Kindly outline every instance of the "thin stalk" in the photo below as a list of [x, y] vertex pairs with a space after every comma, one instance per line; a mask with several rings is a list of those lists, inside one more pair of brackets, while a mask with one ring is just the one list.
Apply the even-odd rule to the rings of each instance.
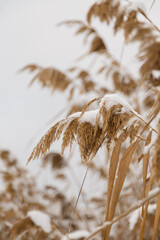
[[148, 16], [150, 12], [156, 0], [153, 0], [153, 1], [148, 12]]
[[121, 66], [124, 53], [125, 47], [125, 45], [126, 43], [124, 39], [123, 43], [120, 55], [120, 66]]
[[156, 130], [149, 125], [150, 121], [148, 124], [146, 121], [136, 114], [134, 113], [136, 112], [132, 112], [133, 114], [143, 122], [147, 125], [146, 126], [150, 127], [152, 130], [158, 134], [159, 134]]
[[67, 236], [67, 240], [69, 240], [69, 235], [71, 231], [71, 229], [74, 219], [76, 211], [77, 206], [79, 201], [80, 196], [82, 192], [83, 187], [88, 173], [90, 167], [92, 163], [92, 161], [96, 154], [99, 149], [99, 148], [102, 144], [105, 138], [106, 137], [104, 137], [97, 148], [92, 154], [88, 163], [87, 169], [82, 182], [81, 187], [79, 191], [79, 193], [76, 201], [75, 206], [73, 210], [71, 221], [69, 227], [68, 232], [66, 238]]
[[160, 32], [160, 30], [152, 21], [141, 9], [139, 9], [140, 13], [151, 23], [158, 32]]
[[84, 184], [85, 181], [91, 164], [91, 161], [90, 161], [87, 168], [86, 172], [83, 179], [79, 193], [76, 201], [75, 206], [73, 210], [72, 216], [70, 224], [67, 235], [67, 240], [69, 240], [69, 235], [71, 231], [71, 229], [74, 219], [76, 211], [77, 206], [79, 201], [80, 195], [81, 195]]

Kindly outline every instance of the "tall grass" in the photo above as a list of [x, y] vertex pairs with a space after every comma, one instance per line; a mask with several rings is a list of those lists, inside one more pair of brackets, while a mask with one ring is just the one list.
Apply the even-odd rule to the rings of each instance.
[[[51, 161], [54, 172], [59, 171], [55, 178], [63, 178], [66, 182], [65, 169], [68, 163], [58, 154], [52, 153], [51, 148], [53, 142], [60, 140], [61, 144], [61, 153], [65, 155], [65, 150], [68, 146], [71, 152], [75, 143], [78, 145], [82, 164], [86, 165], [87, 170], [74, 205], [69, 205], [64, 192], [54, 198], [47, 194], [48, 207], [43, 205], [41, 209], [51, 217], [52, 229], [48, 234], [42, 227], [37, 227], [36, 223], [29, 216], [23, 213], [22, 219], [17, 222], [17, 215], [15, 220], [7, 220], [10, 225], [4, 225], [13, 240], [21, 234], [21, 239], [43, 239], [99, 239], [106, 240], [110, 239], [151, 240], [160, 238], [159, 224], [160, 212], [160, 90], [160, 54], [159, 29], [148, 16], [142, 5], [120, 0], [102, 0], [93, 4], [88, 11], [85, 21], [72, 20], [61, 22], [59, 26], [63, 24], [76, 28], [76, 35], [82, 34], [86, 37], [84, 43], [89, 46], [88, 51], [80, 57], [78, 61], [83, 61], [85, 57], [89, 58], [93, 65], [91, 69], [86, 68], [82, 69], [78, 63], [64, 72], [54, 68], [44, 68], [34, 64], [26, 66], [21, 71], [28, 70], [34, 74], [31, 84], [37, 80], [44, 87], [54, 90], [58, 90], [64, 93], [69, 104], [67, 117], [52, 126], [35, 147], [29, 158], [28, 162], [36, 158], [42, 158], [44, 166]], [[122, 57], [119, 62], [118, 58], [112, 55], [106, 39], [100, 36], [100, 31], [92, 22], [96, 17], [100, 23], [106, 23], [105, 27], [112, 26], [114, 34], [122, 32], [126, 49], [129, 44], [137, 43], [137, 51], [134, 57], [139, 63], [139, 67], [134, 71], [139, 73], [134, 76], [127, 67], [123, 66]], [[90, 197], [86, 202], [86, 197], [83, 192], [84, 181], [93, 181], [85, 178], [90, 170], [93, 175], [97, 174], [97, 186], [102, 179], [105, 184], [99, 187], [102, 195]], [[53, 201], [59, 201], [63, 209], [55, 219], [50, 210]], [[87, 204], [87, 209], [83, 206], [79, 212], [79, 199], [82, 194], [84, 205]], [[12, 193], [6, 187], [5, 192]], [[89, 209], [87, 201], [94, 211]], [[93, 55], [96, 60], [92, 61]], [[100, 161], [105, 158], [105, 162]], [[37, 191], [32, 189], [33, 193]]]

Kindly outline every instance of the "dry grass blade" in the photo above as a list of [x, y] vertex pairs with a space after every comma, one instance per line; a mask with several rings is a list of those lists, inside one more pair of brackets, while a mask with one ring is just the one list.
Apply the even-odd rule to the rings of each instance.
[[149, 125], [151, 121], [150, 120], [148, 124], [143, 118], [142, 118], [136, 114], [135, 113], [134, 111], [133, 114], [145, 124], [145, 126], [142, 132], [143, 133], [146, 129], [148, 127], [152, 129], [152, 131], [153, 131], [158, 134], [160, 134], [153, 128], [151, 128], [153, 127]]
[[[145, 225], [147, 214], [149, 202], [148, 200], [145, 204], [143, 215], [142, 222], [141, 221], [140, 231], [139, 240], [143, 240], [144, 232]], [[147, 197], [149, 193], [149, 191], [151, 191], [153, 183], [152, 171], [151, 170], [151, 175], [149, 181], [149, 183], [147, 189]]]
[[152, 135], [152, 131], [150, 131], [147, 137], [145, 144], [145, 146], [147, 146], [151, 143]]
[[85, 239], [85, 240], [89, 240], [90, 239], [109, 226], [113, 225], [115, 223], [121, 219], [128, 215], [133, 211], [139, 208], [144, 204], [150, 200], [155, 197], [160, 193], [160, 189], [158, 188], [154, 190], [153, 191], [153, 192], [149, 194], [149, 196], [143, 199], [138, 201], [137, 204], [134, 205], [127, 210], [127, 211], [116, 217], [114, 217], [112, 221], [105, 222], [102, 226], [98, 227], [90, 236]]
[[[108, 219], [109, 221], [112, 220], [113, 217], [115, 212], [116, 207], [120, 194], [121, 191], [123, 186], [124, 181], [126, 177], [129, 166], [132, 159], [132, 156], [139, 142], [138, 140], [137, 140], [129, 146], [122, 157], [120, 161], [119, 167], [117, 172], [117, 176], [113, 192], [111, 200], [110, 208], [108, 216]], [[109, 236], [111, 226], [106, 229], [105, 237], [102, 239], [107, 240]]]
[[157, 198], [157, 204], [155, 216], [154, 224], [153, 231], [152, 240], [155, 240], [156, 238], [158, 228], [159, 224], [160, 216], [160, 193]]
[[112, 154], [110, 162], [109, 175], [108, 182], [107, 199], [106, 215], [105, 219], [106, 221], [108, 220], [108, 216], [110, 204], [110, 202], [112, 194], [113, 188], [115, 177], [116, 172], [119, 158], [121, 147], [121, 146], [123, 139], [123, 133], [118, 139], [112, 152]]
[[[143, 193], [142, 198], [146, 197], [145, 196], [146, 188], [147, 174], [149, 159], [149, 151], [148, 153], [144, 155], [143, 160]], [[142, 208], [142, 217], [144, 213], [144, 205]]]
[[149, 160], [149, 151], [148, 153], [144, 155], [143, 160], [143, 199], [145, 196], [146, 183], [147, 177], [147, 172]]
[[[152, 166], [153, 174], [153, 178], [157, 186], [160, 186], [160, 134], [159, 134], [154, 144], [154, 154], [152, 160]], [[159, 132], [160, 130], [160, 122], [159, 120], [158, 127]]]

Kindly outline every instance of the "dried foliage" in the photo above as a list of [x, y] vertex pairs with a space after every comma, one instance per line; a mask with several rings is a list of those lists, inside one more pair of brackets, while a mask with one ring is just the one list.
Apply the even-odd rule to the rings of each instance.
[[[39, 192], [34, 184], [24, 182], [15, 189], [14, 185], [17, 178], [22, 181], [22, 172], [25, 180], [27, 172], [19, 168], [16, 159], [9, 160], [10, 153], [6, 151], [0, 151], [1, 161], [6, 165], [7, 169], [1, 171], [2, 179], [6, 183], [5, 194], [0, 195], [1, 209], [5, 202], [16, 201], [18, 208], [16, 212], [12, 209], [3, 209], [4, 212], [2, 216], [3, 222], [0, 230], [3, 234], [3, 240], [10, 236], [13, 240], [22, 233], [23, 239], [31, 239], [34, 235], [34, 239], [65, 239], [68, 232], [68, 239], [96, 239], [109, 240], [122, 239], [158, 240], [160, 236], [159, 220], [160, 216], [160, 196], [159, 192], [160, 182], [160, 91], [160, 46], [159, 37], [160, 31], [149, 18], [140, 2], [136, 4], [129, 1], [111, 0], [101, 0], [94, 3], [87, 12], [86, 21], [65, 21], [60, 24], [77, 28], [75, 35], [84, 34], [84, 42], [88, 50], [78, 59], [82, 61], [86, 56], [91, 62], [90, 67], [83, 68], [79, 66], [69, 68], [65, 73], [54, 68], [43, 68], [37, 65], [29, 65], [21, 69], [36, 73], [31, 82], [38, 80], [43, 87], [48, 87], [54, 90], [65, 91], [69, 104], [67, 117], [53, 125], [41, 139], [27, 161], [37, 158], [42, 158], [42, 167], [53, 169], [55, 180], [68, 182], [66, 175], [67, 169], [75, 180], [79, 172], [81, 173], [80, 166], [78, 166], [75, 174], [67, 160], [58, 153], [49, 151], [55, 141], [60, 140], [62, 155], [68, 146], [72, 153], [73, 144], [78, 145], [82, 163], [88, 165], [87, 171], [79, 192], [75, 207], [71, 206], [74, 197], [67, 199], [67, 191], [57, 193], [57, 189], [50, 187], [45, 189], [42, 195], [48, 202], [47, 206], [39, 202], [29, 204], [28, 198], [23, 196], [24, 186], [32, 196], [39, 196]], [[110, 51], [106, 36], [101, 35], [101, 30], [96, 28], [93, 21], [96, 17], [100, 23], [106, 23], [105, 27], [111, 26], [114, 34], [123, 33], [125, 47], [130, 44], [136, 43], [138, 49], [134, 56], [139, 64], [134, 70], [137, 74], [133, 75], [128, 66], [122, 66], [122, 59], [118, 60]], [[51, 217], [53, 229], [49, 234], [38, 228], [32, 220], [28, 217], [27, 212], [32, 209], [37, 209], [46, 213]], [[83, 189], [83, 185], [89, 168], [96, 180], [100, 193], [90, 196], [90, 189], [87, 190], [87, 201]], [[58, 202], [62, 209], [56, 216], [49, 211]], [[25, 210], [21, 205], [20, 200], [28, 204]], [[9, 169], [16, 168], [15, 174]], [[83, 201], [78, 203], [81, 194]], [[49, 193], [54, 192], [54, 197]], [[93, 56], [96, 57], [93, 63]], [[159, 188], [154, 190], [155, 186]]]
[[113, 79], [113, 83], [115, 88], [115, 91], [119, 91], [125, 94], [126, 95], [131, 95], [136, 90], [137, 86], [136, 80], [127, 72], [126, 73], [125, 69], [123, 70], [119, 63], [115, 60], [112, 60], [110, 64], [112, 65], [110, 67], [106, 66], [103, 66], [99, 71], [99, 73], [105, 72], [107, 78], [110, 77]]
[[[152, 161], [153, 167], [153, 177], [155, 181], [157, 186], [160, 186], [160, 136], [159, 134], [155, 142], [155, 146], [154, 153]], [[158, 125], [159, 133], [160, 131], [160, 120]]]
[[[38, 158], [44, 154], [50, 147], [52, 143], [60, 138], [61, 134], [63, 135], [62, 144], [62, 155], [66, 147], [70, 146], [70, 150], [72, 147], [73, 141], [77, 141], [78, 143], [82, 161], [85, 162], [89, 160], [91, 156], [93, 157], [101, 146], [105, 139], [108, 149], [112, 140], [116, 141], [118, 133], [119, 133], [123, 130], [125, 133], [125, 137], [129, 136], [132, 142], [137, 134], [138, 129], [136, 123], [136, 119], [131, 125], [127, 125], [127, 124], [131, 118], [135, 117], [134, 112], [129, 106], [122, 105], [120, 101], [115, 100], [118, 96], [110, 94], [102, 98], [99, 105], [99, 109], [88, 111], [86, 110], [94, 101], [89, 102], [82, 110], [82, 113], [78, 113], [71, 115], [66, 119], [62, 120], [53, 126], [42, 138], [38, 144], [34, 149], [28, 161], [33, 159]], [[113, 106], [112, 101], [115, 101]]]
[[[30, 240], [35, 239], [42, 240], [50, 240], [54, 239], [59, 240], [63, 238], [67, 232], [69, 222], [71, 221], [71, 216], [73, 196], [69, 196], [59, 189], [54, 186], [50, 185], [45, 186], [40, 189], [37, 185], [35, 177], [31, 176], [24, 168], [20, 167], [16, 160], [9, 151], [1, 150], [1, 154], [0, 163], [1, 167], [0, 178], [3, 187], [0, 192], [0, 207], [1, 211], [0, 222], [0, 233], [1, 239], [9, 239], [14, 240], [18, 239], [25, 240]], [[43, 162], [50, 160], [55, 172], [56, 169], [59, 175], [64, 174], [62, 179], [53, 173], [53, 179], [58, 180], [60, 185], [62, 180], [70, 185], [69, 179], [64, 170], [64, 164], [67, 168], [67, 162], [57, 153], [51, 153], [44, 158]], [[87, 225], [83, 223], [81, 212], [84, 207], [82, 203], [82, 209], [77, 210], [77, 225], [75, 222], [72, 227], [72, 231], [77, 232], [81, 224], [82, 229]], [[50, 229], [47, 229], [43, 220], [44, 215], [48, 217], [50, 221]], [[85, 214], [90, 220], [94, 219], [94, 214], [91, 214], [87, 208]], [[43, 165], [43, 170], [48, 166]], [[41, 227], [38, 222], [43, 222]], [[35, 214], [36, 218], [32, 218]]]
[[65, 165], [64, 158], [63, 160], [62, 156], [58, 153], [53, 152], [48, 154], [43, 158], [42, 167], [44, 167], [48, 164], [51, 163], [51, 167], [54, 169], [58, 169], [64, 167]]
[[71, 81], [65, 74], [58, 70], [54, 68], [44, 68], [40, 67], [37, 65], [29, 65], [25, 67], [20, 71], [28, 70], [31, 72], [33, 72], [37, 70], [38, 72], [34, 77], [31, 82], [30, 85], [32, 85], [33, 84], [35, 80], [37, 80], [41, 83], [42, 87], [47, 87], [52, 89], [52, 91], [57, 90], [63, 91], [67, 88]]
[[101, 54], [104, 53], [108, 55], [107, 48], [103, 40], [98, 34], [96, 30], [96, 29], [93, 28], [81, 21], [65, 21], [60, 24], [60, 25], [65, 24], [65, 25], [74, 26], [74, 25], [78, 26], [78, 31], [77, 29], [76, 34], [82, 34], [82, 33], [86, 34], [85, 41], [92, 35], [92, 37], [93, 37], [91, 41], [90, 46], [88, 53], [89, 54], [93, 53], [97, 53]]

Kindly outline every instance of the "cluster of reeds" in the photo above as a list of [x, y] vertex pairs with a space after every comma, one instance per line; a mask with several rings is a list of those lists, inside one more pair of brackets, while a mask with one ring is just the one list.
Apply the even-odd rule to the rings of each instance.
[[[65, 189], [61, 189], [56, 186], [61, 184], [65, 181], [66, 186], [70, 186], [70, 181], [67, 175], [67, 169], [72, 173], [65, 159], [61, 157], [61, 155], [57, 153], [50, 153], [43, 158], [41, 163], [44, 169], [47, 168], [47, 163], [53, 170], [53, 181], [57, 180], [57, 185], [53, 184], [43, 186], [40, 189], [37, 184], [37, 179], [27, 172], [27, 170], [20, 166], [17, 159], [7, 150], [0, 150], [0, 162], [1, 168], [0, 175], [0, 179], [2, 186], [0, 194], [0, 207], [1, 211], [0, 222], [0, 238], [6, 240], [6, 239], [15, 240], [19, 239], [24, 240], [46, 240], [46, 239], [50, 240], [54, 239], [61, 240], [68, 231], [68, 226], [71, 220], [71, 212], [73, 208], [73, 196], [70, 197], [69, 195], [64, 193]], [[76, 223], [73, 224], [71, 229], [76, 235], [80, 225], [83, 228], [91, 224], [86, 224], [88, 218], [89, 219], [94, 222], [94, 214], [86, 209], [85, 214], [85, 223], [83, 213], [84, 204], [77, 209]], [[49, 227], [45, 227], [46, 224], [39, 224], [43, 222], [43, 218], [47, 220]]]
[[[99, 180], [103, 179], [105, 183], [100, 187], [101, 195], [97, 197], [91, 197], [88, 202], [96, 208], [95, 215], [87, 220], [93, 224], [87, 228], [87, 232], [84, 236], [72, 235], [72, 226], [76, 223], [76, 230], [82, 230], [82, 219], [74, 219], [80, 195], [83, 191], [83, 181], [74, 210], [70, 212], [70, 223], [68, 233], [65, 232], [66, 239], [121, 239], [141, 239], [150, 240], [159, 239], [160, 235], [159, 223], [160, 215], [160, 104], [160, 55], [159, 28], [151, 21], [142, 5], [120, 0], [102, 0], [94, 3], [88, 11], [86, 21], [66, 21], [61, 24], [77, 28], [75, 34], [84, 34], [85, 38], [84, 43], [89, 45], [89, 50], [79, 59], [96, 56], [97, 65], [90, 70], [78, 66], [70, 68], [64, 73], [54, 68], [43, 68], [36, 65], [28, 65], [23, 70], [28, 69], [32, 72], [37, 71], [31, 83], [37, 79], [45, 87], [65, 92], [69, 103], [68, 116], [51, 127], [34, 149], [28, 161], [37, 158], [42, 158], [51, 147], [52, 143], [61, 139], [62, 155], [67, 146], [72, 152], [72, 145], [77, 142], [82, 162], [88, 166], [84, 181], [89, 170], [94, 174], [99, 171]], [[136, 70], [139, 74], [133, 77], [129, 70], [122, 64], [122, 60], [113, 57], [107, 45], [107, 40], [100, 36], [99, 32], [92, 22], [92, 18], [97, 18], [101, 22], [106, 23], [106, 27], [112, 23], [114, 33], [123, 32], [125, 46], [136, 42], [138, 45], [135, 57], [140, 63]], [[99, 158], [104, 158], [104, 148], [106, 153], [104, 163], [99, 167]], [[62, 167], [61, 160], [60, 156], [57, 164]], [[83, 101], [76, 102], [77, 95]], [[50, 158], [54, 159], [54, 154], [50, 153]], [[97, 226], [97, 217], [101, 225]], [[59, 216], [63, 222], [63, 216]]]

